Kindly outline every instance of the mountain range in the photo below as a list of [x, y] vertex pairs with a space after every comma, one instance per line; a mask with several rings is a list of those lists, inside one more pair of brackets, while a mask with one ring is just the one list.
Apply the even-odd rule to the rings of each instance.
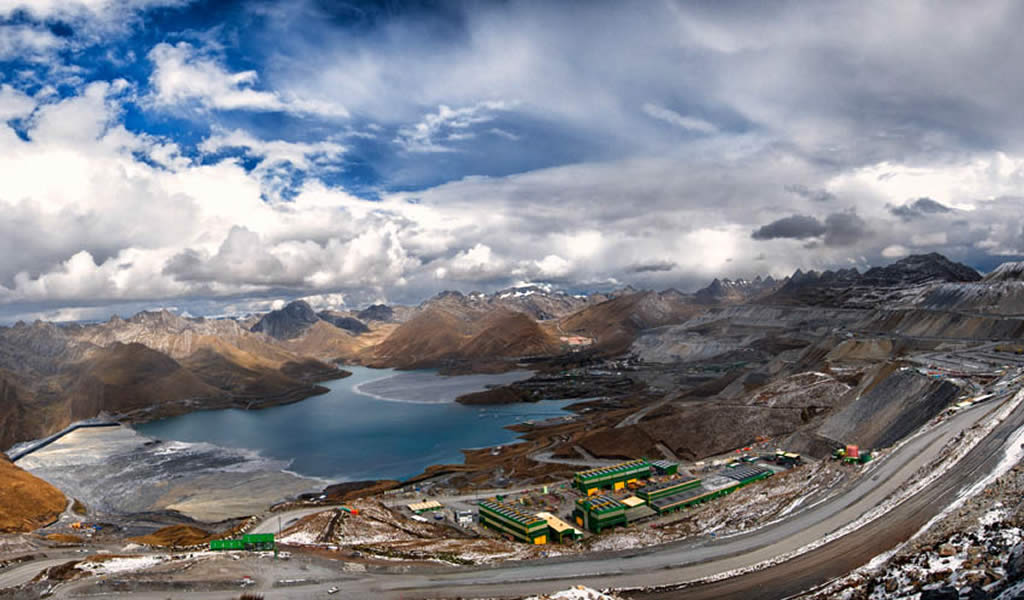
[[404, 368], [444, 368], [456, 372], [505, 370], [523, 361], [570, 354], [612, 356], [636, 350], [639, 337], [725, 307], [742, 305], [827, 307], [849, 309], [902, 308], [904, 317], [942, 301], [944, 309], [978, 310], [978, 298], [990, 293], [1003, 297], [1019, 287], [1024, 269], [1020, 264], [1006, 264], [984, 279], [974, 270], [935, 254], [914, 256], [861, 273], [854, 269], [806, 273], [798, 271], [786, 279], [758, 278], [751, 280], [716, 279], [696, 293], [640, 291], [629, 288], [606, 294], [572, 294], [537, 285], [519, 286], [491, 293], [446, 291], [414, 307], [374, 305], [359, 311], [316, 310], [302, 300], [247, 320], [188, 318], [165, 311], [140, 313], [126, 320], [116, 316], [102, 324], [63, 326], [42, 322], [0, 328], [0, 445], [5, 447], [22, 440], [40, 437], [77, 420], [108, 412], [142, 420], [198, 409], [231, 406], [253, 407], [294, 401], [325, 391], [317, 382], [346, 375], [335, 363]]

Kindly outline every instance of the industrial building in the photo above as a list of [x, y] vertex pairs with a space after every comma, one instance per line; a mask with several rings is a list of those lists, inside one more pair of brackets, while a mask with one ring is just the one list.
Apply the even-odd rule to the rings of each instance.
[[701, 486], [693, 487], [672, 495], [659, 498], [651, 501], [650, 505], [659, 515], [696, 505], [728, 494], [742, 486], [738, 483], [734, 483], [715, 490], [708, 490]]
[[524, 542], [536, 544], [547, 544], [548, 522], [536, 516], [522, 512], [515, 508], [498, 502], [494, 500], [486, 500], [478, 503], [480, 524], [509, 535]]
[[575, 473], [573, 485], [582, 492], [591, 495], [596, 494], [602, 487], [617, 490], [624, 488], [627, 484], [651, 476], [651, 464], [644, 460], [635, 460], [607, 467], [602, 467]]
[[439, 502], [431, 500], [432, 501], [425, 501], [417, 503], [413, 503], [408, 505], [409, 510], [416, 514], [421, 514], [423, 513], [442, 509], [442, 506]]
[[657, 461], [652, 461], [650, 464], [656, 474], [668, 476], [677, 474], [679, 465], [673, 462], [665, 460], [659, 460]]
[[[677, 487], [669, 487], [670, 492], [666, 493], [664, 488], [654, 490], [648, 493], [648, 505], [660, 514], [682, 509], [724, 496], [751, 483], [768, 478], [774, 474], [773, 470], [757, 465], [739, 463], [723, 470], [718, 474], [736, 482], [714, 489], [708, 489], [702, 486], [700, 480], [695, 479], [669, 483], [677, 483], [684, 484]], [[647, 486], [638, 491], [638, 497], [645, 490]], [[659, 484], [660, 488], [666, 484]]]
[[773, 475], [774, 471], [765, 467], [749, 464], [736, 464], [720, 472], [721, 475], [739, 482], [741, 487], [759, 480], [765, 479]]
[[604, 529], [618, 525], [623, 525], [627, 524], [626, 513], [626, 505], [609, 496], [599, 496], [591, 498], [581, 498], [576, 501], [576, 506], [573, 512], [573, 516], [577, 524], [595, 533], [599, 533]]
[[210, 549], [215, 551], [236, 550], [261, 551], [272, 551], [276, 550], [275, 537], [273, 533], [268, 534], [247, 534], [242, 536], [242, 539], [232, 539], [214, 540], [210, 542]]
[[550, 538], [561, 543], [567, 540], [574, 541], [583, 538], [583, 532], [550, 513], [546, 512], [540, 512], [535, 515], [546, 521], [548, 525]]
[[653, 500], [673, 495], [688, 489], [695, 488], [701, 485], [701, 480], [694, 477], [689, 477], [680, 479], [665, 481], [657, 483], [651, 483], [641, 488], [636, 492], [637, 496], [649, 503]]

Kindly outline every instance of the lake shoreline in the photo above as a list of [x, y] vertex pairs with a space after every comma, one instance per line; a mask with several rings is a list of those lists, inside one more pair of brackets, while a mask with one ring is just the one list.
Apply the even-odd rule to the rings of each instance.
[[[468, 453], [521, 440], [521, 434], [509, 428], [528, 419], [565, 414], [559, 400], [540, 410], [465, 407], [450, 400], [442, 403], [378, 399], [361, 389], [363, 385], [388, 380], [389, 394], [404, 386], [429, 396], [431, 383], [439, 393], [455, 396], [467, 389], [503, 384], [505, 380], [450, 378], [431, 372], [383, 372], [357, 368], [359, 376], [329, 381], [329, 393], [289, 406], [268, 407], [264, 410], [195, 410], [167, 420], [128, 422], [121, 425], [135, 436], [128, 447], [118, 449], [117, 438], [105, 443], [98, 437], [91, 442], [72, 433], [53, 445], [66, 456], [93, 453], [93, 458], [80, 464], [59, 465], [59, 452], [48, 457], [45, 450], [27, 468], [54, 482], [72, 496], [87, 496], [106, 511], [121, 513], [175, 511], [202, 523], [259, 512], [279, 502], [328, 494], [329, 498], [343, 499], [385, 491], [466, 467]], [[269, 435], [267, 426], [278, 424], [317, 427], [343, 424], [342, 430], [325, 434], [330, 442], [323, 447], [285, 444], [275, 448], [264, 448], [254, 441], [269, 438], [303, 442], [303, 433]], [[177, 429], [194, 434], [192, 424], [205, 424], [213, 430], [251, 430], [251, 436], [234, 439], [180, 439], [172, 433]], [[319, 453], [350, 446], [357, 449], [335, 460], [342, 468], [331, 473], [325, 465], [301, 461], [302, 447], [312, 447]], [[404, 448], [405, 455], [387, 456], [388, 435], [398, 440], [421, 438], [419, 444]], [[358, 439], [360, 424], [345, 425], [351, 412], [356, 420], [378, 412], [376, 420], [367, 421], [366, 443]], [[149, 481], [150, 488], [144, 498], [132, 498], [128, 490]], [[90, 487], [81, 481], [107, 477], [108, 485]], [[389, 427], [384, 439], [375, 439], [374, 428]], [[111, 472], [110, 464], [123, 464], [125, 472]], [[350, 473], [343, 469], [356, 463], [364, 463]], [[521, 373], [511, 378], [529, 377], [530, 373]], [[217, 468], [228, 475], [212, 475]], [[455, 428], [452, 438], [445, 427]], [[141, 476], [131, 470], [143, 468]], [[176, 422], [166, 432], [159, 431]]]

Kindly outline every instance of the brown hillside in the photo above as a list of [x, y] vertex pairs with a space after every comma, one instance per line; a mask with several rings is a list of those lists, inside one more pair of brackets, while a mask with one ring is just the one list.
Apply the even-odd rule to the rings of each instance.
[[324, 321], [319, 321], [308, 328], [300, 337], [279, 342], [285, 348], [296, 355], [312, 357], [327, 361], [348, 361], [355, 360], [367, 350], [384, 340], [396, 329], [398, 325], [373, 322], [369, 332], [362, 333], [358, 336]]
[[0, 454], [0, 533], [28, 532], [50, 523], [62, 513], [68, 502], [61, 492], [50, 484], [24, 471], [8, 461], [6, 455]]
[[222, 398], [225, 393], [203, 381], [172, 358], [138, 343], [126, 344], [117, 343], [96, 352], [94, 356], [77, 365], [78, 375], [69, 387], [71, 420], [89, 418], [103, 411], [119, 413], [171, 404], [186, 399], [207, 399]]
[[700, 306], [687, 303], [677, 294], [647, 291], [622, 295], [601, 303], [587, 307], [561, 320], [560, 325], [562, 331], [594, 338], [599, 349], [609, 352], [621, 352], [627, 349], [641, 330], [681, 322], [703, 310]]
[[533, 319], [525, 313], [502, 310], [487, 317], [482, 324], [483, 330], [458, 349], [461, 358], [470, 359], [477, 357], [490, 358], [509, 358], [538, 355], [548, 355], [557, 353], [560, 348], [558, 340], [548, 333]]
[[172, 525], [158, 530], [148, 535], [128, 539], [128, 541], [139, 544], [163, 547], [183, 547], [204, 544], [218, 537], [205, 530], [190, 525]]
[[447, 312], [434, 308], [429, 308], [398, 327], [380, 344], [374, 350], [370, 361], [371, 365], [391, 366], [401, 368], [434, 365], [451, 356], [467, 339], [472, 333], [471, 325]]

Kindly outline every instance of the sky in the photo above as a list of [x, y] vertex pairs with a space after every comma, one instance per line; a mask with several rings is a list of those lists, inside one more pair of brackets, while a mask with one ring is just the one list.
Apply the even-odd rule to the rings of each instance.
[[625, 286], [695, 290], [716, 277], [786, 276], [796, 269], [863, 268], [934, 250], [983, 271], [1024, 256], [1024, 95], [1021, 2], [608, 2], [247, 0], [0, 0], [0, 321], [93, 319], [166, 306], [194, 315], [239, 314], [303, 296], [315, 306], [359, 307], [374, 302], [416, 303], [444, 289], [491, 291], [522, 282], [546, 282], [573, 292]]

